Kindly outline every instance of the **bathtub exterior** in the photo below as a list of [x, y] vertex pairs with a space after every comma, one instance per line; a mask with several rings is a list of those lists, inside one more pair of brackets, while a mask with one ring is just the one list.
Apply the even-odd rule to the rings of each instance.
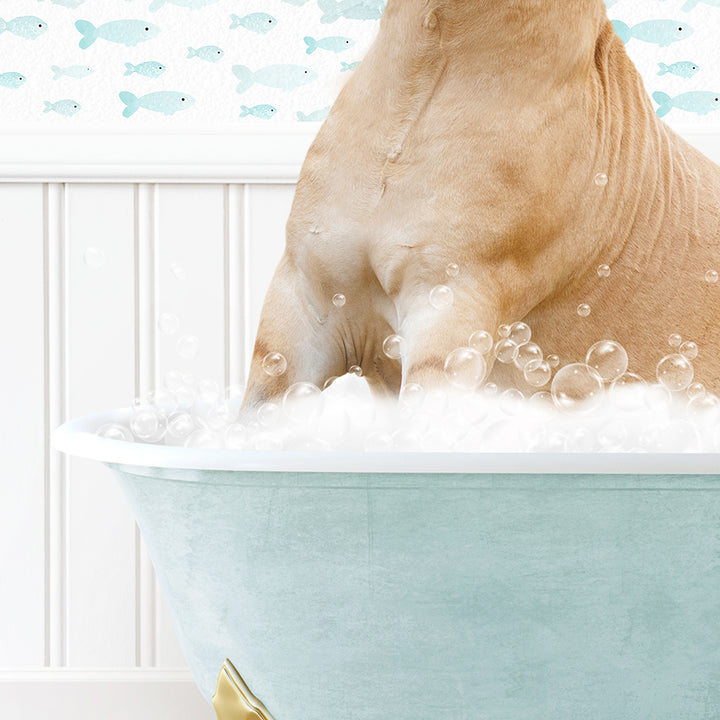
[[112, 464], [147, 543], [188, 662], [204, 695], [210, 700], [222, 662], [228, 657], [276, 720], [547, 720], [596, 719], [709, 720], [720, 715], [720, 475], [543, 475], [241, 472], [161, 469]]

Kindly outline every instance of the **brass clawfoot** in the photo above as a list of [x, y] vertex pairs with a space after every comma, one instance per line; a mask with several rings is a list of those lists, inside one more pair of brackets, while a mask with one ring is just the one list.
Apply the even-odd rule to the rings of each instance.
[[226, 659], [220, 671], [215, 692], [212, 699], [212, 703], [215, 709], [218, 720], [273, 720], [272, 716], [260, 700], [256, 698], [247, 686], [229, 659]]

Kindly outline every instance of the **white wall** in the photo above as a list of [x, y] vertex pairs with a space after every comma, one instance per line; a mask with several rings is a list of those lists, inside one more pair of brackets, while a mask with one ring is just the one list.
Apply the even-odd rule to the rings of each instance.
[[[67, 418], [128, 403], [160, 383], [166, 369], [181, 369], [231, 385], [243, 381], [264, 293], [284, 243], [284, 230], [299, 166], [315, 129], [299, 132], [286, 129], [273, 134], [213, 135], [5, 135], [0, 165], [0, 372], [6, 386], [0, 421], [0, 618], [0, 719], [11, 720], [52, 717], [56, 720], [95, 720], [102, 706], [104, 718], [203, 720], [215, 715], [191, 683], [141, 538], [110, 472], [99, 463], [64, 458], [49, 448], [49, 432]], [[156, 317], [166, 311], [178, 315], [183, 331], [200, 337], [200, 352], [194, 361], [181, 358], [175, 353], [175, 339], [158, 331]], [[715, 160], [720, 160], [720, 135], [684, 133]], [[96, 268], [83, 259], [89, 247], [102, 251], [105, 263]], [[187, 279], [179, 281], [171, 271], [172, 262], [182, 263]]]

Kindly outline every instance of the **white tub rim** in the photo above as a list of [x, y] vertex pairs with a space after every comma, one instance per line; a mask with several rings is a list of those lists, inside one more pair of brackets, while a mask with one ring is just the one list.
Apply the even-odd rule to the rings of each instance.
[[69, 455], [118, 465], [192, 470], [311, 473], [448, 474], [560, 474], [695, 475], [720, 475], [720, 453], [546, 453], [528, 452], [506, 453], [414, 452], [241, 451], [224, 449], [199, 449], [106, 439], [95, 434], [100, 425], [111, 422], [127, 422], [131, 408], [121, 408], [89, 414], [66, 422], [53, 432], [52, 444], [55, 449]]

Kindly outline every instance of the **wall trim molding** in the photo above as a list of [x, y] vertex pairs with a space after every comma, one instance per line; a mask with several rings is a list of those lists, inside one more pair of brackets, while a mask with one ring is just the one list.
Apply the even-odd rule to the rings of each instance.
[[[109, 182], [295, 183], [305, 155], [319, 128], [319, 123], [273, 125], [272, 129], [250, 126], [242, 131], [196, 132], [60, 131], [49, 133], [36, 130], [14, 130], [2, 134], [3, 149], [0, 155], [0, 182]], [[720, 163], [720, 130], [686, 126], [676, 128], [677, 132], [715, 161]]]
[[72, 667], [54, 668], [42, 667], [40, 668], [0, 668], [0, 685], [22, 683], [138, 683], [190, 683], [194, 685], [194, 680], [189, 669], [157, 668], [84, 668]]

